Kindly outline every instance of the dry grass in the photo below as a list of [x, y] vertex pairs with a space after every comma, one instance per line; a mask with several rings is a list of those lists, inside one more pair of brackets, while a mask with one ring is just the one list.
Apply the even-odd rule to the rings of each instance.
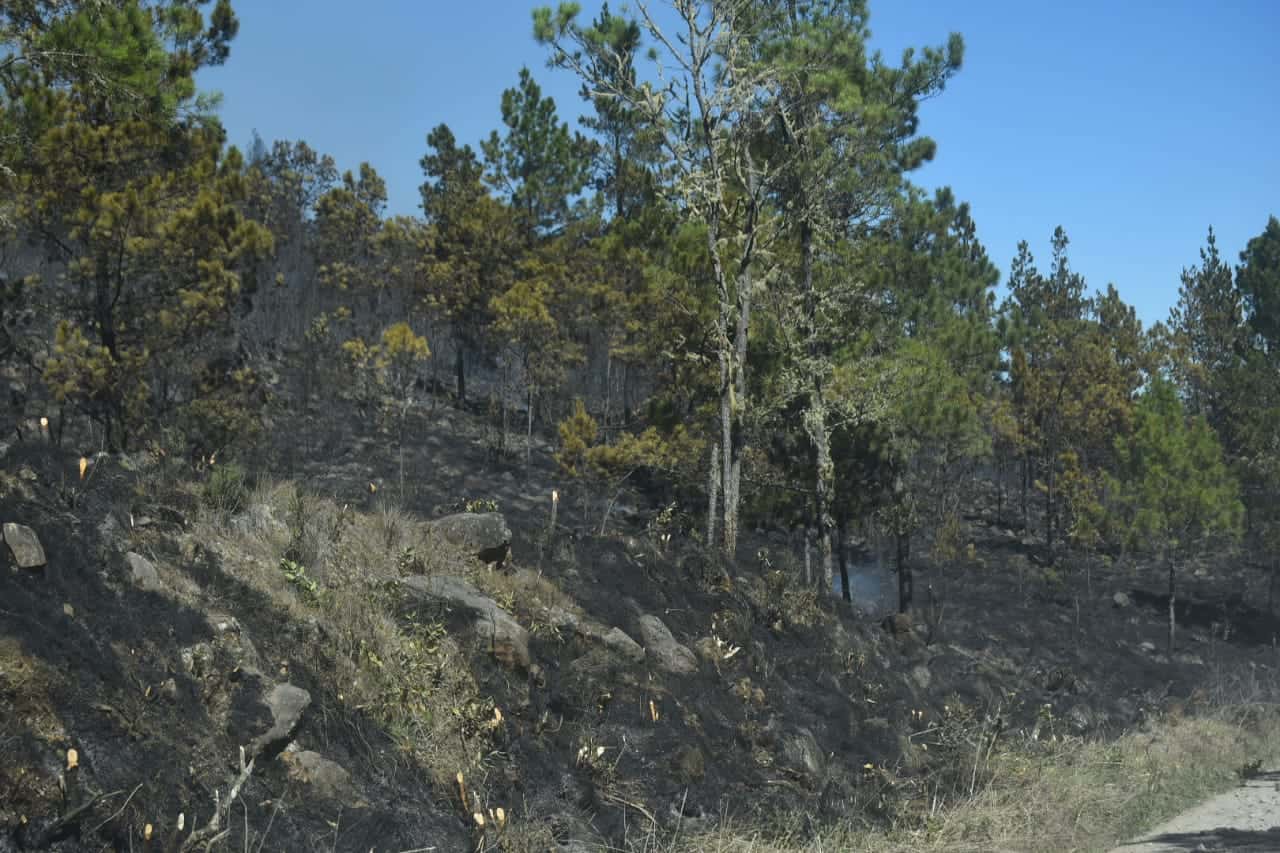
[[776, 829], [749, 829], [726, 822], [712, 833], [682, 838], [660, 845], [650, 838], [638, 848], [683, 853], [710, 851], [717, 853], [890, 853], [894, 851], [1083, 851], [1108, 850], [1202, 800], [1236, 784], [1243, 766], [1260, 759], [1268, 766], [1280, 757], [1280, 713], [1274, 705], [1252, 703], [1222, 706], [1204, 716], [1189, 719], [1172, 713], [1146, 731], [1130, 733], [1110, 742], [1070, 739], [1047, 743], [1012, 745], [993, 754], [984, 787], [973, 795], [912, 822], [916, 825], [883, 833], [842, 826], [815, 836]]
[[197, 519], [194, 534], [220, 556], [224, 570], [269, 599], [274, 607], [294, 619], [318, 622], [319, 652], [340, 701], [349, 711], [366, 713], [383, 726], [407, 759], [426, 768], [443, 792], [456, 790], [456, 773], [463, 772], [470, 790], [479, 794], [491, 746], [493, 703], [481, 697], [462, 649], [437, 621], [407, 607], [392, 582], [406, 570], [467, 572], [470, 566], [424, 546], [423, 523], [389, 503], [380, 504], [372, 513], [364, 513], [308, 493], [291, 483], [261, 482], [251, 491], [240, 514], [229, 517], [216, 506]]

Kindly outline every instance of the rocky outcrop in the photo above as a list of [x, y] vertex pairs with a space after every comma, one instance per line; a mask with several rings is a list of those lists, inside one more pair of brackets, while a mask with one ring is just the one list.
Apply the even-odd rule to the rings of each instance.
[[451, 547], [487, 563], [504, 563], [509, 554], [512, 535], [503, 516], [498, 513], [462, 513], [443, 517], [432, 522], [428, 527], [428, 539]]
[[290, 779], [307, 786], [318, 796], [329, 799], [345, 801], [350, 799], [353, 791], [349, 772], [340, 765], [316, 752], [291, 748], [283, 752], [280, 757]]
[[14, 523], [4, 523], [3, 528], [4, 540], [10, 551], [17, 566], [22, 569], [38, 569], [44, 567], [47, 562], [46, 556], [42, 546], [35, 532], [29, 527]]
[[248, 751], [253, 756], [274, 756], [284, 749], [291, 741], [301, 722], [303, 715], [311, 703], [311, 696], [306, 690], [287, 683], [272, 686], [260, 700], [269, 712], [271, 721], [269, 728], [253, 737]]
[[692, 651], [677, 641], [663, 622], [655, 616], [643, 614], [638, 621], [641, 635], [647, 653], [659, 667], [669, 672], [679, 674], [687, 674], [697, 671], [697, 660]]
[[417, 598], [439, 601], [465, 611], [472, 615], [471, 630], [475, 640], [503, 664], [511, 668], [528, 669], [530, 661], [528, 633], [513, 616], [463, 578], [452, 576], [426, 576], [416, 575], [403, 579], [402, 584], [406, 591]]
[[145, 591], [157, 592], [163, 588], [157, 569], [148, 559], [134, 552], [128, 552], [125, 556], [130, 573], [130, 578], [134, 585]]

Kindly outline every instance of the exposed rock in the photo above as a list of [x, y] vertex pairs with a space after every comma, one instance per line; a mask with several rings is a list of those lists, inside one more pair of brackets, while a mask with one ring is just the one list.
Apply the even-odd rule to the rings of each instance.
[[927, 690], [932, 682], [932, 675], [928, 667], [923, 664], [919, 664], [911, 669], [910, 674], [913, 681], [923, 690]]
[[910, 615], [902, 613], [897, 613], [886, 617], [881, 626], [892, 635], [900, 637], [912, 634], [914, 630]]
[[146, 558], [135, 552], [129, 552], [125, 555], [130, 571], [130, 578], [134, 584], [145, 591], [159, 592], [163, 587], [158, 572], [153, 564]]
[[243, 537], [283, 535], [288, 532], [285, 524], [276, 518], [272, 509], [269, 505], [258, 503], [231, 518], [230, 523], [231, 528], [234, 532]]
[[350, 774], [342, 766], [314, 751], [296, 751], [289, 749], [282, 753], [280, 759], [285, 766], [290, 779], [310, 786], [313, 791], [321, 797], [344, 800], [349, 798], [352, 792]]
[[4, 539], [10, 550], [18, 567], [24, 569], [39, 569], [47, 564], [45, 553], [35, 532], [29, 527], [13, 523], [4, 523], [3, 528]]
[[823, 775], [824, 765], [822, 753], [812, 732], [806, 728], [801, 728], [793, 735], [786, 738], [784, 744], [784, 754], [787, 761], [793, 768], [803, 770], [817, 779]]
[[677, 781], [682, 785], [688, 785], [702, 780], [705, 774], [705, 758], [703, 753], [698, 747], [686, 744], [677, 749], [672, 759], [672, 765]]
[[1153, 654], [1156, 652], [1157, 648], [1155, 644], [1149, 641], [1144, 641], [1139, 644], [1139, 649], [1143, 652], [1149, 654]]
[[270, 712], [273, 725], [265, 732], [252, 740], [250, 752], [254, 755], [263, 755], [270, 757], [280, 752], [292, 739], [311, 700], [310, 694], [305, 690], [290, 684], [278, 684], [273, 687], [262, 700]]
[[527, 669], [531, 660], [528, 646], [529, 640], [527, 631], [507, 612], [492, 599], [485, 596], [465, 579], [452, 576], [425, 576], [418, 575], [404, 578], [401, 583], [411, 594], [448, 603], [472, 613], [474, 617], [472, 627], [477, 639], [505, 666]]
[[693, 653], [685, 646], [676, 641], [669, 630], [661, 620], [651, 615], [644, 615], [639, 618], [638, 623], [646, 651], [660, 667], [672, 673], [685, 674], [695, 672], [697, 668], [697, 660]]
[[603, 635], [602, 641], [605, 646], [632, 662], [641, 662], [645, 656], [645, 649], [618, 627], [613, 627]]
[[578, 616], [560, 606], [552, 606], [544, 609], [544, 617], [547, 622], [559, 630], [577, 630], [581, 621]]
[[1112, 598], [1113, 603], [1116, 608], [1124, 609], [1130, 606], [1132, 602], [1130, 596], [1124, 592], [1116, 592]]
[[100, 551], [104, 557], [123, 551], [125, 547], [126, 535], [124, 528], [116, 517], [114, 513], [108, 513], [99, 524], [97, 528], [99, 539]]
[[501, 513], [461, 513], [434, 520], [428, 527], [428, 536], [460, 550], [469, 556], [473, 556], [487, 563], [504, 563], [509, 553], [512, 535]]

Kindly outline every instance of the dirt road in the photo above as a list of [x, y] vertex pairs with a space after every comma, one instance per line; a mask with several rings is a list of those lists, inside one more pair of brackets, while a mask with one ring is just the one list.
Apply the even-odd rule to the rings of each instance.
[[1210, 853], [1261, 853], [1265, 851], [1280, 853], [1280, 772], [1270, 772], [1252, 779], [1240, 787], [1212, 799], [1170, 820], [1142, 838], [1116, 848], [1110, 853], [1189, 853], [1193, 851], [1206, 851]]

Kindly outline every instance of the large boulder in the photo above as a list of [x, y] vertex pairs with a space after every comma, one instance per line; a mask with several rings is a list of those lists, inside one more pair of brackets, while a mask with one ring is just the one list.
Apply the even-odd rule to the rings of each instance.
[[677, 641], [662, 621], [653, 615], [642, 615], [638, 622], [642, 639], [647, 652], [661, 668], [669, 672], [680, 674], [687, 674], [697, 671], [697, 660], [692, 651]]
[[429, 576], [415, 575], [403, 579], [402, 584], [406, 591], [418, 598], [442, 602], [470, 613], [472, 617], [471, 628], [476, 640], [497, 659], [508, 667], [527, 669], [531, 663], [528, 633], [512, 616], [492, 599], [484, 595], [465, 579], [454, 576]]
[[296, 750], [292, 747], [281, 754], [280, 760], [284, 763], [287, 774], [291, 780], [308, 786], [319, 796], [334, 800], [348, 800], [353, 792], [349, 772], [337, 763], [313, 751]]
[[311, 695], [305, 690], [290, 684], [277, 684], [264, 696], [264, 702], [271, 715], [271, 726], [267, 731], [257, 736], [252, 742], [250, 751], [254, 755], [264, 755], [268, 757], [277, 754], [289, 744], [297, 730], [303, 715], [311, 703]]
[[443, 517], [432, 522], [428, 526], [428, 539], [444, 544], [487, 563], [504, 563], [509, 553], [512, 536], [504, 517], [499, 513], [462, 513]]
[[163, 587], [157, 569], [148, 559], [135, 552], [128, 552], [125, 556], [130, 572], [130, 578], [135, 585], [145, 591], [159, 592]]
[[12, 554], [18, 567], [24, 569], [39, 569], [46, 565], [47, 561], [45, 553], [35, 532], [29, 527], [14, 523], [4, 523], [3, 528], [4, 540]]

